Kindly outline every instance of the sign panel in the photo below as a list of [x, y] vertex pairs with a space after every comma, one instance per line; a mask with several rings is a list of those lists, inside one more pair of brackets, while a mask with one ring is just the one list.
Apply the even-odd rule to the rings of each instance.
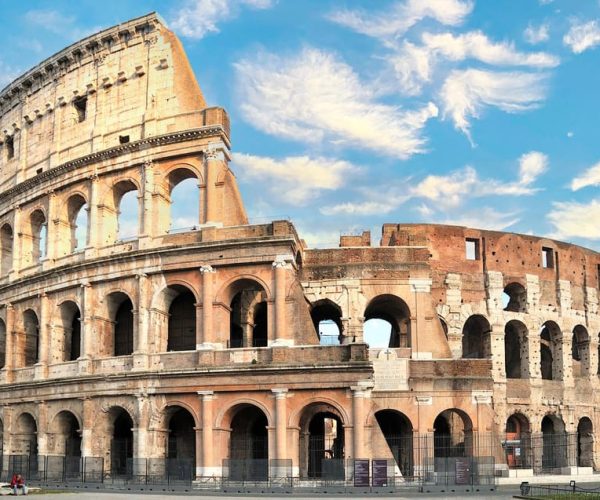
[[354, 459], [354, 486], [361, 487], [369, 487], [369, 459]]
[[456, 458], [455, 467], [455, 484], [460, 485], [466, 485], [470, 484], [470, 470], [471, 460], [468, 458]]
[[372, 462], [372, 487], [383, 487], [387, 486], [388, 479], [387, 474], [387, 460], [383, 459], [374, 459]]

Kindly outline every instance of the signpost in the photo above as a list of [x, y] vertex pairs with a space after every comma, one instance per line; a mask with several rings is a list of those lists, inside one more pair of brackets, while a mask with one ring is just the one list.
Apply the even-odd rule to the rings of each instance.
[[369, 487], [369, 459], [354, 459], [354, 487]]
[[372, 487], [384, 487], [388, 486], [388, 476], [387, 472], [388, 466], [388, 461], [384, 459], [374, 459], [372, 462]]

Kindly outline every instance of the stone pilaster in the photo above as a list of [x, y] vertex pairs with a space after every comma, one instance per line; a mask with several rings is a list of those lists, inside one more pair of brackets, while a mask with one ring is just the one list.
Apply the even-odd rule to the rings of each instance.
[[199, 464], [197, 458], [197, 476], [214, 476], [219, 475], [221, 471], [214, 459], [213, 448], [214, 450], [213, 427], [213, 405], [214, 395], [213, 391], [198, 391], [201, 403], [201, 421], [202, 425], [201, 436], [201, 450]]
[[208, 349], [216, 347], [216, 341], [214, 332], [213, 317], [213, 289], [214, 279], [216, 275], [216, 271], [211, 265], [204, 265], [199, 268], [202, 278], [202, 292], [201, 323], [199, 328], [197, 328], [197, 349]]
[[275, 319], [271, 345], [293, 345], [294, 341], [288, 338], [287, 330], [286, 313], [287, 270], [291, 268], [289, 261], [294, 259], [292, 256], [287, 256], [283, 255], [277, 257], [273, 263], [274, 301]]

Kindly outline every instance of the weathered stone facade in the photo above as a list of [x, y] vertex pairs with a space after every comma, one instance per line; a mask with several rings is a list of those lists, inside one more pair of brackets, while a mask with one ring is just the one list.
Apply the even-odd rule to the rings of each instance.
[[[371, 247], [370, 235], [342, 236], [339, 249], [308, 250], [289, 221], [249, 225], [230, 162], [229, 121], [223, 108], [207, 107], [177, 37], [153, 14], [105, 30], [65, 49], [16, 80], [0, 93], [0, 396], [3, 455], [103, 457], [105, 471], [118, 474], [126, 458], [193, 460], [197, 476], [219, 476], [225, 459], [291, 459], [293, 475], [314, 476], [325, 458], [395, 458], [402, 475], [418, 474], [417, 435], [435, 438], [418, 451], [432, 457], [453, 445], [469, 455], [477, 452], [471, 442], [475, 435], [497, 435], [496, 447], [485, 451], [496, 458], [497, 469], [514, 465], [516, 455], [501, 446], [506, 435], [525, 444], [525, 435], [562, 433], [579, 441], [558, 465], [561, 469], [598, 464], [593, 430], [599, 423], [598, 298], [600, 255], [582, 248], [536, 237], [435, 225], [384, 225], [380, 247]], [[171, 232], [171, 192], [178, 183], [190, 177], [198, 180], [199, 218], [193, 230]], [[120, 201], [132, 190], [138, 193], [138, 230], [135, 238], [120, 238]], [[389, 348], [371, 349], [364, 343], [365, 322], [384, 319], [391, 327]], [[340, 345], [322, 345], [318, 325], [324, 321], [337, 325]], [[88, 215], [84, 246], [77, 245], [77, 221], [82, 209]], [[536, 449], [521, 467], [537, 469], [546, 458]]]

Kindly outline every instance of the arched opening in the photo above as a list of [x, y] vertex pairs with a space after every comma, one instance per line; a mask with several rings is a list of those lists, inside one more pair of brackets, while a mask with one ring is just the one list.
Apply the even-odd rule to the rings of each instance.
[[504, 289], [504, 310], [512, 312], [527, 312], [527, 295], [526, 290], [520, 283], [509, 283]]
[[70, 234], [70, 248], [71, 252], [83, 251], [87, 245], [88, 231], [88, 207], [86, 201], [82, 196], [77, 194], [69, 198], [67, 203], [68, 219]]
[[47, 221], [44, 213], [40, 209], [33, 211], [30, 217], [30, 230], [29, 234], [31, 240], [30, 244], [31, 258], [30, 264], [32, 265], [37, 263], [46, 257], [47, 239]]
[[130, 475], [133, 470], [132, 464], [133, 454], [133, 422], [131, 416], [122, 408], [116, 407], [111, 409], [112, 424], [111, 443], [110, 452], [111, 450], [111, 472], [114, 478], [116, 476]]
[[109, 316], [112, 322], [112, 331], [110, 337], [112, 341], [112, 346], [107, 346], [106, 350], [108, 355], [119, 356], [132, 354], [134, 347], [133, 343], [134, 335], [133, 306], [131, 299], [125, 294], [121, 292], [114, 292], [108, 296], [107, 301], [108, 302]]
[[31, 366], [38, 362], [39, 358], [39, 321], [36, 314], [33, 310], [29, 309], [23, 313], [24, 331], [25, 335], [23, 352], [24, 358], [24, 366]]
[[196, 300], [194, 294], [188, 289], [178, 284], [168, 288], [168, 292], [172, 298], [169, 309], [167, 351], [179, 351], [194, 350], [196, 347]]
[[532, 460], [531, 434], [529, 422], [523, 414], [515, 413], [507, 419], [505, 431], [506, 433], [504, 446], [508, 468], [526, 468], [530, 467]]
[[241, 405], [231, 420], [231, 427], [229, 453], [229, 479], [262, 481], [268, 479], [268, 438], [267, 429], [268, 423], [267, 418], [263, 412], [254, 405]]
[[4, 224], [0, 230], [0, 278], [4, 277], [11, 271], [13, 264], [13, 236], [14, 238], [12, 227], [8, 224]]
[[589, 374], [590, 358], [590, 340], [587, 329], [583, 325], [578, 325], [573, 329], [572, 342], [572, 371], [574, 377], [585, 377]]
[[[414, 475], [413, 470], [413, 429], [410, 420], [403, 414], [394, 410], [382, 410], [375, 413], [375, 418], [380, 429], [378, 429], [385, 439], [384, 443], [378, 442], [377, 437], [377, 433], [374, 434], [371, 448], [380, 454], [376, 458], [388, 458], [381, 454], [384, 450], [391, 454], [395, 462], [397, 471], [404, 477], [411, 477]], [[387, 443], [387, 450], [384, 448]]]
[[[472, 424], [470, 419], [464, 412], [454, 409], [448, 409], [440, 413], [436, 418], [434, 422], [434, 457], [437, 459], [444, 459], [458, 457], [465, 457], [472, 456]], [[445, 470], [446, 464], [445, 460], [440, 461], [436, 460], [436, 471], [441, 470]]]
[[526, 327], [522, 322], [515, 320], [510, 320], [505, 327], [505, 369], [507, 378], [529, 378], [528, 365], [528, 341], [527, 336], [528, 332]]
[[139, 235], [139, 218], [140, 208], [139, 193], [136, 185], [132, 182], [127, 180], [117, 183], [114, 188], [114, 206], [117, 207], [117, 240], [125, 240], [135, 238]]
[[563, 375], [562, 362], [562, 333], [556, 323], [549, 321], [543, 324], [540, 336], [540, 366], [542, 379], [547, 380], [562, 380]]
[[37, 457], [38, 453], [37, 434], [37, 425], [35, 420], [31, 414], [27, 413], [22, 413], [17, 419], [14, 432], [12, 438], [12, 454], [27, 457], [25, 465], [29, 470], [29, 474], [37, 470]]
[[386, 294], [375, 297], [371, 300], [365, 311], [365, 321], [363, 329], [363, 337], [365, 342], [371, 347], [388, 347], [392, 348], [411, 347], [410, 312], [406, 303], [398, 297], [390, 294]]
[[327, 299], [322, 299], [312, 304], [311, 311], [311, 317], [321, 345], [339, 345], [341, 342], [341, 337], [343, 330], [343, 326], [341, 320], [342, 315], [341, 308], [331, 300]]
[[484, 316], [478, 315], [473, 315], [468, 318], [463, 328], [462, 335], [462, 358], [477, 358], [479, 359], [491, 357], [491, 345], [490, 336], [491, 328], [489, 322]]
[[81, 316], [79, 308], [75, 302], [67, 301], [60, 305], [60, 310], [63, 333], [63, 344], [62, 349], [63, 357], [58, 361], [73, 361], [79, 359], [81, 352]]
[[6, 363], [6, 326], [3, 320], [0, 318], [0, 368], [4, 368]]
[[233, 297], [230, 304], [230, 328], [229, 347], [233, 348], [244, 347], [266, 347], [268, 344], [268, 318], [266, 298], [267, 298], [265, 290], [257, 283], [251, 280], [244, 279], [237, 282], [232, 286], [233, 292]]
[[169, 183], [170, 203], [170, 223], [169, 232], [177, 232], [193, 230], [198, 227], [200, 219], [200, 195], [199, 182], [194, 173], [190, 170], [183, 168], [179, 168], [170, 173], [168, 179]]
[[[81, 444], [82, 442], [80, 425], [74, 414], [69, 411], [61, 411], [55, 417], [52, 424], [52, 433], [54, 438], [51, 442], [54, 448], [49, 451], [53, 455], [64, 456], [64, 471], [67, 477], [78, 477], [81, 470]], [[63, 480], [60, 476], [59, 480]]]
[[542, 468], [547, 471], [551, 471], [565, 466], [567, 462], [567, 437], [565, 430], [564, 422], [556, 416], [546, 415], [542, 420], [541, 426], [543, 442], [542, 451]]
[[174, 406], [169, 408], [167, 455], [168, 461], [168, 473], [170, 478], [187, 479], [193, 479], [194, 476], [196, 455], [196, 441], [195, 422], [193, 417], [188, 410], [178, 406]]
[[593, 424], [589, 417], [584, 417], [579, 420], [577, 431], [577, 457], [578, 461], [577, 463], [579, 467], [593, 467], [594, 463], [593, 456], [594, 445]]

